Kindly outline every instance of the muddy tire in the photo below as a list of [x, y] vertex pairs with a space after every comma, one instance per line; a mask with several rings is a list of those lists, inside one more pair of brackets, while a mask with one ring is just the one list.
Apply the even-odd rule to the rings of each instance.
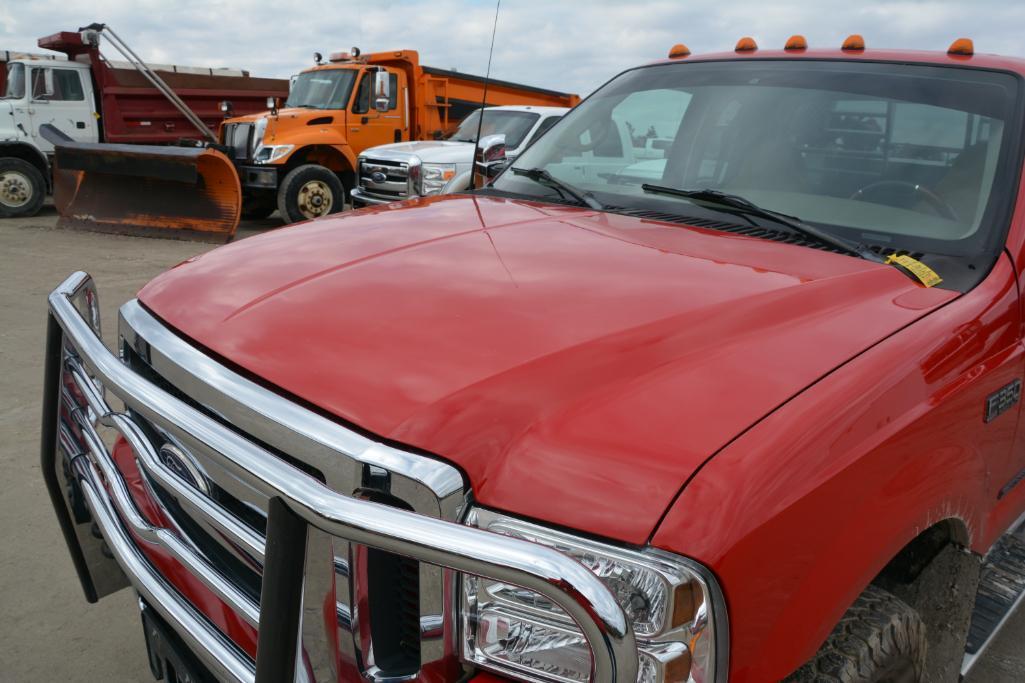
[[46, 194], [46, 181], [41, 172], [30, 163], [18, 158], [3, 156], [0, 160], [0, 217], [22, 217], [35, 215], [42, 205]]
[[277, 200], [278, 209], [283, 220], [287, 223], [292, 223], [316, 218], [341, 211], [345, 208], [345, 189], [341, 181], [330, 169], [314, 164], [307, 164], [295, 168], [286, 175], [279, 188]]
[[786, 679], [786, 683], [917, 683], [923, 679], [927, 646], [925, 626], [916, 611], [888, 592], [871, 585], [845, 614], [816, 655], [799, 670]]

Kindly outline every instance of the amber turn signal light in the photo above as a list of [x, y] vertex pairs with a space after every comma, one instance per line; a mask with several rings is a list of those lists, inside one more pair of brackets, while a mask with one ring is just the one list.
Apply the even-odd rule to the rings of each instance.
[[808, 46], [805, 37], [801, 35], [792, 35], [787, 41], [784, 47], [785, 50], [805, 50]]
[[974, 54], [974, 49], [973, 40], [966, 38], [959, 38], [952, 43], [948, 49], [948, 54], [955, 55], [970, 56]]
[[687, 46], [681, 43], [672, 46], [667, 56], [672, 59], [686, 57], [692, 53]]
[[735, 51], [740, 52], [754, 51], [757, 50], [757, 44], [753, 38], [749, 37], [742, 37], [737, 43], [735, 47]]
[[860, 34], [852, 34], [846, 38], [842, 46], [842, 49], [848, 51], [860, 51], [865, 49], [865, 42], [863, 38]]

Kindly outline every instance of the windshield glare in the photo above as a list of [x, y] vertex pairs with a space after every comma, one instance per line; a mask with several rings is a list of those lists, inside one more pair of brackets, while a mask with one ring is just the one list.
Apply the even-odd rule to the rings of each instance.
[[25, 91], [25, 68], [23, 64], [17, 63], [7, 64], [6, 85], [5, 90], [2, 96], [3, 99], [16, 99], [24, 97]]
[[[682, 189], [712, 189], [741, 196], [765, 208], [793, 216], [864, 243], [951, 255], [979, 252], [994, 233], [1003, 233], [998, 218], [1013, 194], [1016, 177], [1009, 138], [1018, 136], [1018, 78], [1008, 74], [972, 69], [859, 62], [782, 60], [758, 62], [716, 62], [660, 65], [630, 71], [613, 80], [570, 113], [513, 164], [517, 169], [541, 168], [582, 191], [591, 191], [603, 204], [707, 217], [710, 206], [643, 193], [642, 182]], [[495, 190], [557, 199], [553, 190], [506, 172], [495, 181]]]
[[291, 88], [285, 107], [301, 107], [319, 109], [344, 109], [348, 101], [355, 75], [355, 71], [350, 69], [332, 69], [305, 72], [298, 75]]
[[[485, 110], [480, 132], [482, 138], [489, 135], [502, 134], [506, 136], [506, 148], [511, 150], [519, 147], [538, 119], [540, 114], [528, 112], [504, 111]], [[453, 141], [468, 142], [476, 142], [481, 113], [479, 109], [466, 117], [449, 139]]]

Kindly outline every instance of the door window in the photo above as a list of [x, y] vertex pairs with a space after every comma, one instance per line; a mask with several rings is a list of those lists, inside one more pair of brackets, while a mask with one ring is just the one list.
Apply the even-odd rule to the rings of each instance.
[[[365, 73], [361, 79], [353, 107], [353, 113], [360, 114], [364, 114], [369, 113], [371, 107], [374, 103], [372, 98], [374, 73]], [[397, 109], [398, 82], [397, 74], [391, 73], [389, 76], [389, 100], [388, 111]]]
[[84, 92], [78, 70], [58, 68], [32, 68], [32, 96], [33, 100], [54, 101], [84, 101]]

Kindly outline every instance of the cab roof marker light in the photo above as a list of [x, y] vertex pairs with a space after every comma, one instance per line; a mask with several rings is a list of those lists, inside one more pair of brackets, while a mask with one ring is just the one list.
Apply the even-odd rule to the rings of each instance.
[[735, 50], [737, 52], [751, 52], [756, 51], [758, 47], [756, 42], [752, 37], [744, 36], [736, 43]]
[[791, 51], [795, 51], [806, 50], [808, 46], [806, 39], [803, 35], [795, 34], [788, 39], [784, 47], [784, 50]]
[[684, 44], [680, 43], [672, 46], [667, 56], [671, 59], [683, 58], [688, 56], [692, 53], [689, 48]]
[[957, 38], [950, 46], [947, 51], [949, 55], [970, 56], [974, 55], [974, 48], [973, 41], [968, 38]]
[[863, 37], [859, 34], [852, 34], [845, 39], [842, 45], [842, 50], [847, 51], [861, 51], [865, 50], [865, 42]]

